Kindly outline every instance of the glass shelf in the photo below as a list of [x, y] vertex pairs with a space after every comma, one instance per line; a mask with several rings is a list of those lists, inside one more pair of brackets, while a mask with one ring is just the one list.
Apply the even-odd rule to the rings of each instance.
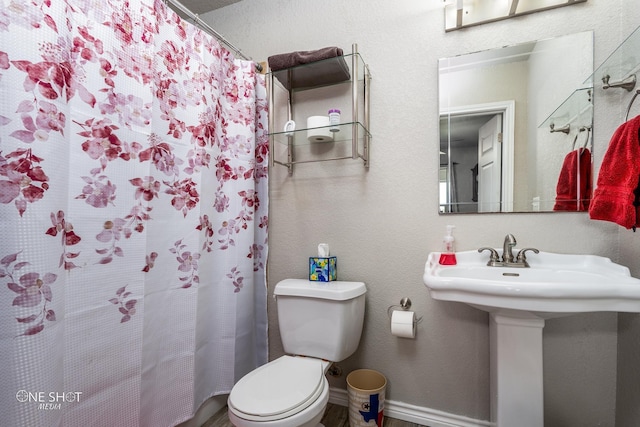
[[538, 128], [549, 127], [562, 128], [575, 122], [579, 126], [591, 126], [593, 113], [593, 88], [588, 87], [576, 90], [548, 117], [538, 126]]
[[627, 78], [632, 74], [636, 73], [640, 68], [640, 26], [627, 38], [618, 47], [594, 72], [584, 83], [593, 81], [593, 84], [600, 82], [608, 75], [611, 82], [618, 82]]
[[[273, 137], [276, 143], [288, 146], [290, 138], [293, 146], [302, 146], [307, 145], [340, 143], [347, 142], [351, 143], [354, 133], [354, 127], [356, 127], [358, 138], [362, 138], [364, 137], [371, 138], [370, 134], [361, 122], [351, 122], [338, 125], [339, 131], [335, 132], [331, 132], [333, 139], [326, 141], [310, 141], [307, 137], [308, 128], [300, 129], [290, 132], [276, 132], [271, 134]], [[314, 130], [331, 128], [332, 126], [310, 128]]]

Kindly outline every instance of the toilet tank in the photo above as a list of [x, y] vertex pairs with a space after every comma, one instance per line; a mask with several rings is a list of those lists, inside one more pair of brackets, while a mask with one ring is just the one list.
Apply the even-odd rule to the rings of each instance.
[[279, 326], [281, 337], [285, 352], [289, 354], [309, 356], [338, 362], [353, 354], [358, 347], [363, 326], [366, 286], [361, 282], [336, 281], [332, 282], [319, 282], [297, 279], [287, 279], [278, 283], [274, 290], [277, 303]]

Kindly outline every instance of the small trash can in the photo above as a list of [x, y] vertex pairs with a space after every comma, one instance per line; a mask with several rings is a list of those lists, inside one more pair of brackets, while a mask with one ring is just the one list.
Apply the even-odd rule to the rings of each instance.
[[368, 369], [361, 369], [350, 372], [346, 378], [348, 391], [349, 413], [349, 422], [351, 427], [375, 426], [379, 427], [383, 426], [385, 392], [387, 381], [384, 375], [374, 370]]

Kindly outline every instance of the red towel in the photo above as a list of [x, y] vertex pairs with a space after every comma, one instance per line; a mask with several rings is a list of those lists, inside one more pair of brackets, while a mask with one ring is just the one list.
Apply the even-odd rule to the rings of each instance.
[[564, 160], [559, 177], [556, 190], [557, 192], [556, 201], [553, 209], [557, 211], [586, 211], [589, 206], [592, 190], [591, 167], [591, 154], [588, 149], [584, 148], [568, 153]]
[[640, 115], [623, 124], [615, 131], [603, 160], [598, 177], [597, 184], [589, 209], [590, 219], [612, 221], [628, 229], [634, 228], [640, 224], [635, 193], [638, 186], [640, 175]]

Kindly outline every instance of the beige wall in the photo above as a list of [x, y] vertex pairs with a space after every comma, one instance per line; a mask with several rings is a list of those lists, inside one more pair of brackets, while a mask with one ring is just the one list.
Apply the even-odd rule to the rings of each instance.
[[[388, 377], [388, 399], [479, 419], [489, 419], [488, 319], [485, 313], [462, 304], [433, 301], [422, 283], [422, 272], [428, 252], [439, 250], [446, 224], [455, 224], [458, 250], [469, 250], [488, 245], [499, 246], [507, 232], [515, 234], [520, 244], [548, 251], [607, 255], [630, 266], [640, 276], [640, 267], [632, 265], [640, 254], [640, 237], [608, 223], [590, 221], [585, 213], [438, 216], [438, 151], [437, 58], [591, 29], [595, 31], [595, 61], [598, 66], [640, 22], [640, 11], [635, 0], [590, 0], [584, 4], [444, 34], [442, 0], [383, 1], [379, 0], [245, 0], [202, 17], [255, 60], [264, 60], [272, 54], [337, 45], [347, 50], [356, 42], [373, 75], [371, 94], [371, 131], [373, 135], [370, 170], [366, 172], [359, 161], [300, 165], [291, 178], [279, 165], [271, 171], [269, 290], [281, 279], [307, 276], [307, 257], [315, 253], [318, 242], [328, 242], [339, 259], [339, 279], [364, 281], [368, 286], [366, 324], [358, 352], [340, 364], [345, 372], [362, 367], [377, 369]], [[546, 322], [544, 345], [546, 422], [547, 426], [615, 426], [617, 385], [619, 415], [638, 421], [638, 383], [624, 378], [638, 340], [640, 326], [635, 316], [628, 317], [619, 336], [617, 314], [580, 315]], [[599, 165], [611, 134], [621, 122], [629, 97], [619, 92], [609, 94], [598, 88], [595, 95], [595, 157]], [[415, 312], [424, 317], [415, 340], [400, 339], [390, 335], [386, 308], [406, 296], [413, 300]], [[273, 359], [282, 353], [274, 304], [270, 298], [270, 351]], [[332, 381], [332, 385], [345, 388], [344, 377]]]

